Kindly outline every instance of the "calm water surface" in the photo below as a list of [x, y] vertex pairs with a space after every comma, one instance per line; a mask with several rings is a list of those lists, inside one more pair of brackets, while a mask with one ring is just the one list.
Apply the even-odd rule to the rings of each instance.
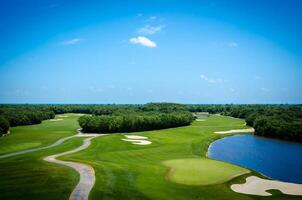
[[283, 141], [279, 140], [260, 137], [248, 134], [237, 135], [224, 138], [213, 142], [210, 147], [208, 152], [208, 156], [214, 159], [220, 160], [235, 164], [252, 169], [265, 175], [273, 179], [287, 182], [300, 183], [302, 184], [302, 144]]
[[209, 117], [206, 115], [198, 115], [200, 116], [195, 116], [199, 119], [204, 119]]

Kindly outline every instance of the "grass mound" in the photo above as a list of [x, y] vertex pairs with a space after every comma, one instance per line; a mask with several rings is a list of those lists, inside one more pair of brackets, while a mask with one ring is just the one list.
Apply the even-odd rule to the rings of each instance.
[[167, 177], [170, 181], [181, 184], [190, 185], [210, 185], [223, 183], [228, 181], [235, 177], [239, 176], [246, 173], [249, 173], [249, 170], [230, 164], [218, 161], [202, 158], [191, 158], [187, 159], [180, 159], [164, 161], [163, 164], [170, 168]]

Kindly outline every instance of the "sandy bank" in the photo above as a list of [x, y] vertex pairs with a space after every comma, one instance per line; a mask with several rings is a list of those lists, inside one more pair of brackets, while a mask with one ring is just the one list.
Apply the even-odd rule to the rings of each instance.
[[266, 191], [272, 189], [280, 190], [282, 193], [290, 195], [302, 195], [302, 184], [297, 184], [278, 181], [272, 180], [263, 179], [255, 176], [251, 176], [246, 178], [246, 183], [242, 184], [235, 184], [231, 185], [231, 189], [236, 192], [239, 193], [255, 195], [264, 196], [271, 196], [272, 194]]
[[121, 139], [124, 141], [131, 142], [132, 144], [141, 145], [148, 145], [152, 143], [152, 142], [148, 140], [147, 141], [148, 137], [133, 135], [123, 135], [128, 139]]
[[62, 119], [51, 119], [48, 121], [60, 121], [64, 119]]
[[129, 139], [147, 139], [149, 138], [144, 136], [130, 135], [125, 135], [125, 137], [127, 137]]
[[217, 131], [213, 133], [219, 134], [223, 134], [238, 133], [253, 133], [255, 132], [254, 128], [251, 128], [247, 129], [240, 129], [225, 131]]

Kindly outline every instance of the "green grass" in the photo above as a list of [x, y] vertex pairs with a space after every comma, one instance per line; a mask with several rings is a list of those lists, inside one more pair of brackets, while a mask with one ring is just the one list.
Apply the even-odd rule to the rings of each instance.
[[[130, 199], [145, 200], [149, 199], [162, 200], [212, 200], [221, 199], [225, 200], [234, 199], [244, 200], [263, 199], [301, 199], [301, 197], [283, 195], [276, 191], [272, 197], [262, 197], [239, 194], [230, 190], [230, 184], [244, 182], [245, 175], [236, 178], [228, 181], [231, 176], [244, 169], [228, 164], [207, 159], [206, 154], [209, 145], [212, 141], [226, 136], [212, 133], [215, 131], [245, 128], [243, 120], [229, 118], [218, 116], [212, 116], [202, 122], [194, 122], [191, 126], [144, 132], [131, 133], [135, 135], [147, 136], [153, 144], [144, 146], [136, 145], [120, 140], [125, 137], [121, 134], [116, 134], [95, 138], [89, 148], [71, 155], [64, 156], [59, 159], [75, 161], [90, 164], [96, 171], [96, 183], [90, 195], [90, 199], [97, 200]], [[70, 168], [43, 161], [43, 157], [72, 149], [80, 145], [84, 138], [74, 138], [55, 148], [4, 159], [0, 159], [0, 199], [67, 199], [78, 181], [79, 175]], [[27, 143], [40, 143], [39, 146], [49, 145], [59, 138], [74, 134], [78, 126], [76, 120], [78, 116], [74, 116], [67, 121], [65, 117], [63, 121], [51, 122], [45, 122], [41, 124], [27, 127], [16, 127], [10, 136], [1, 138], [1, 142], [5, 147], [0, 152], [12, 152], [15, 146], [22, 145], [18, 149], [31, 148], [23, 145]], [[190, 175], [193, 174], [195, 181], [211, 182], [212, 185], [191, 185], [170, 181], [167, 177], [172, 166], [166, 166], [167, 163], [182, 170], [184, 166]], [[177, 178], [180, 180], [187, 180], [184, 172]], [[26, 130], [24, 135], [22, 130], [16, 131], [20, 128]], [[198, 165], [203, 164], [208, 166], [202, 166], [198, 169]], [[198, 171], [197, 175], [189, 170]], [[200, 173], [203, 167], [206, 173]], [[259, 175], [255, 171], [249, 174]]]
[[169, 171], [167, 177], [170, 181], [181, 184], [190, 185], [210, 185], [222, 183], [229, 181], [233, 178], [250, 172], [250, 171], [244, 168], [234, 165], [218, 161], [208, 159], [193, 158], [189, 159], [180, 159], [164, 161], [165, 166], [169, 167]]
[[64, 120], [59, 121], [55, 121], [47, 120], [42, 122], [41, 124], [25, 126], [20, 126], [11, 128], [10, 131], [11, 132], [8, 136], [4, 137], [0, 137], [0, 155], [23, 150], [28, 149], [40, 147], [49, 145], [61, 138], [69, 136], [76, 134], [76, 129], [80, 128], [76, 121], [79, 116], [72, 114], [65, 114], [69, 117], [60, 118]]
[[[67, 199], [78, 181], [79, 175], [70, 168], [47, 162], [42, 160], [46, 156], [62, 152], [73, 149], [81, 145], [83, 138], [73, 138], [56, 147], [49, 149], [8, 158], [0, 159], [0, 199], [53, 199]], [[5, 137], [0, 138], [0, 150], [1, 154], [8, 153], [41, 146], [46, 146], [53, 143], [57, 140], [64, 137], [76, 134], [76, 131], [79, 127], [77, 120], [79, 116], [72, 114], [67, 114], [68, 117], [62, 118], [64, 120], [58, 121], [53, 121], [47, 120], [40, 124], [28, 126], [23, 126], [11, 128], [11, 134]]]
[[[253, 199], [263, 199], [263, 197], [238, 194], [234, 192], [230, 189], [230, 184], [234, 180], [228, 181], [229, 178], [243, 169], [229, 164], [220, 164], [209, 174], [205, 173], [203, 178], [202, 174], [198, 174], [205, 182], [207, 178], [211, 182], [214, 180], [220, 183], [206, 186], [181, 184], [170, 181], [167, 177], [169, 173], [170, 168], [164, 165], [165, 161], [179, 159], [198, 159], [205, 160], [208, 147], [211, 142], [226, 136], [212, 133], [215, 131], [248, 128], [244, 124], [244, 120], [230, 118], [219, 116], [212, 116], [202, 122], [194, 122], [191, 126], [144, 132], [132, 133], [134, 135], [138, 135], [147, 136], [152, 143], [151, 145], [139, 146], [120, 140], [125, 137], [121, 134], [115, 134], [98, 138], [92, 141], [91, 147], [75, 154], [64, 156], [63, 159], [86, 163], [94, 167], [96, 174], [96, 184], [91, 193], [90, 198], [94, 200], [103, 199], [107, 200], [118, 199], [135, 199], [142, 200], [146, 199], [167, 200], [180, 200], [197, 199], [201, 200], [232, 199], [248, 200]], [[279, 193], [266, 199], [301, 199], [301, 197], [287, 196]], [[222, 174], [224, 169], [231, 170], [225, 173], [223, 179], [218, 179], [215, 173]], [[235, 178], [237, 183], [244, 181], [245, 175]], [[258, 175], [257, 173], [251, 172], [250, 174]]]
[[74, 138], [67, 141], [63, 144], [53, 148], [9, 158], [0, 159], [0, 199], [26, 199], [37, 200], [68, 199], [70, 194], [77, 183], [79, 179], [79, 175], [70, 168], [47, 162], [42, 159], [46, 156], [70, 150], [80, 146], [84, 138]]

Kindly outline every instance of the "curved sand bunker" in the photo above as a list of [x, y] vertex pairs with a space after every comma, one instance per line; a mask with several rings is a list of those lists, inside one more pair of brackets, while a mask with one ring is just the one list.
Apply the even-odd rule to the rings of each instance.
[[254, 128], [251, 128], [247, 129], [240, 129], [225, 131], [217, 131], [213, 133], [219, 134], [223, 134], [238, 133], [253, 133], [255, 132]]
[[70, 117], [68, 115], [57, 115], [58, 118], [63, 118]]
[[133, 135], [125, 135], [126, 138], [129, 138], [127, 139], [122, 139], [123, 141], [127, 141], [133, 143], [131, 144], [142, 145], [148, 145], [152, 143], [152, 142], [148, 140], [147, 141], [148, 137]]
[[51, 119], [48, 121], [60, 121], [64, 119], [62, 119]]
[[235, 184], [231, 185], [231, 189], [236, 192], [239, 193], [254, 195], [265, 196], [271, 196], [272, 194], [266, 191], [272, 189], [279, 190], [283, 193], [285, 194], [292, 195], [302, 195], [302, 184], [297, 184], [278, 181], [272, 180], [263, 179], [255, 176], [251, 176], [247, 178], [246, 179], [246, 183], [242, 184]]
[[197, 119], [195, 120], [200, 122], [201, 121], [207, 121], [204, 119]]

